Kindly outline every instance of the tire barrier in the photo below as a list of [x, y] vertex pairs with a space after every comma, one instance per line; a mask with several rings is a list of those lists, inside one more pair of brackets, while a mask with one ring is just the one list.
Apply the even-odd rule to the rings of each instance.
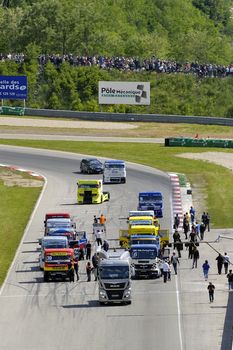
[[201, 147], [220, 148], [233, 148], [233, 140], [223, 139], [202, 138], [184, 138], [176, 137], [174, 138], [165, 138], [165, 146], [170, 147]]

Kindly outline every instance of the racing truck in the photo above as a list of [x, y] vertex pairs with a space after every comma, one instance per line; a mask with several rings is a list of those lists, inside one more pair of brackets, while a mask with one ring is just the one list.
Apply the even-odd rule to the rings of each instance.
[[131, 304], [131, 268], [129, 260], [128, 252], [126, 252], [128, 257], [126, 259], [122, 256], [115, 258], [109, 254], [107, 258], [100, 261], [98, 268], [98, 274], [99, 296], [99, 301], [100, 305], [111, 303], [118, 303]]
[[123, 247], [127, 248], [129, 245], [129, 241], [131, 236], [134, 235], [151, 235], [155, 236], [159, 235], [159, 226], [156, 220], [156, 222], [155, 223], [153, 217], [149, 216], [142, 216], [136, 217], [138, 216], [128, 217], [128, 229], [125, 230], [123, 229], [120, 230], [120, 246]]
[[126, 169], [125, 162], [121, 160], [108, 160], [104, 162], [103, 181], [105, 183], [126, 183]]
[[73, 270], [74, 262], [74, 250], [69, 248], [62, 248], [60, 249], [56, 248], [52, 248], [50, 249], [45, 249], [44, 252], [44, 281], [47, 282], [51, 280], [61, 279], [65, 281], [68, 278], [73, 281], [74, 279], [74, 268]]
[[77, 189], [77, 200], [78, 204], [99, 204], [106, 201], [109, 201], [110, 197], [110, 193], [108, 192], [104, 192], [103, 189], [103, 184], [102, 180], [78, 180], [77, 183], [78, 188]]
[[131, 261], [131, 265], [134, 269], [134, 277], [136, 278], [140, 277], [157, 278], [161, 277], [160, 262], [159, 256], [160, 252], [160, 245], [159, 240], [155, 240], [153, 244], [145, 244], [147, 243], [139, 244], [131, 244], [130, 251]]
[[162, 218], [163, 216], [163, 197], [161, 192], [140, 192], [138, 196], [138, 210], [144, 210], [142, 211], [149, 210], [153, 210], [156, 217]]

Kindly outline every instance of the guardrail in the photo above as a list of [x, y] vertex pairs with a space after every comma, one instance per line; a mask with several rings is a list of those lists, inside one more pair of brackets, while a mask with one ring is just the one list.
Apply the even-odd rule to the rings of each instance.
[[173, 115], [151, 114], [139, 114], [117, 113], [95, 112], [91, 112], [59, 110], [37, 109], [25, 108], [25, 115], [58, 118], [71, 118], [85, 120], [105, 121], [118, 122], [149, 122], [172, 123], [199, 124], [214, 125], [233, 126], [233, 119], [227, 118], [208, 117], [200, 116], [189, 116]]
[[165, 146], [172, 147], [206, 147], [213, 148], [211, 147], [218, 148], [233, 148], [233, 140], [222, 139], [204, 138], [194, 138], [176, 137], [174, 138], [165, 138]]

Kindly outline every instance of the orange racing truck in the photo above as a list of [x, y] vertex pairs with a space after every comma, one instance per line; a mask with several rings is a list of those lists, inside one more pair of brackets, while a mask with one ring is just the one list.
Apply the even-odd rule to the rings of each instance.
[[67, 279], [71, 280], [69, 281], [74, 281], [74, 250], [70, 248], [53, 248], [49, 249], [45, 249], [44, 252], [44, 281], [47, 282], [50, 280], [62, 279], [64, 281]]

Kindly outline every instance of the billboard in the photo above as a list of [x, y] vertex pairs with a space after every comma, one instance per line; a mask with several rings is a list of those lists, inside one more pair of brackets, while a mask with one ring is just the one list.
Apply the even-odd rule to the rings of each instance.
[[99, 81], [99, 104], [118, 104], [141, 105], [150, 105], [150, 82], [127, 82]]
[[0, 76], [0, 99], [27, 99], [27, 76]]

